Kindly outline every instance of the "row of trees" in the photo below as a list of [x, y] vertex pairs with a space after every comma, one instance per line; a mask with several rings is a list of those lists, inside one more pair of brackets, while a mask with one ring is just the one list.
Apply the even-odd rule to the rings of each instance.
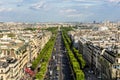
[[46, 72], [47, 70], [48, 65], [49, 61], [49, 60], [51, 57], [51, 55], [53, 48], [56, 38], [57, 28], [49, 28], [48, 30], [52, 32], [53, 36], [51, 38], [44, 47], [41, 51], [37, 58], [32, 62], [32, 68], [36, 69], [35, 68], [39, 65], [41, 65], [40, 68], [40, 69], [36, 75], [36, 78], [40, 80], [43, 80]]
[[36, 74], [36, 78], [40, 80], [43, 80], [45, 74], [47, 70], [48, 62], [49, 64], [49, 59], [50, 59], [53, 48], [55, 40], [56, 39], [52, 39], [47, 43], [50, 45], [47, 45], [47, 49], [45, 46], [45, 52], [43, 56], [42, 57], [43, 59], [41, 63], [39, 64], [41, 64], [40, 71]]
[[70, 28], [63, 28], [62, 31], [63, 29], [63, 33], [67, 41], [70, 46], [71, 49], [74, 54], [74, 55], [79, 63], [80, 64], [80, 68], [83, 69], [84, 68], [86, 63], [82, 56], [82, 54], [80, 54], [78, 50], [74, 47], [72, 46], [72, 42], [70, 38], [67, 33], [69, 33], [67, 32], [74, 29]]
[[85, 80], [84, 72], [81, 70], [85, 65], [85, 63], [84, 59], [83, 59], [81, 54], [79, 54], [79, 51], [71, 46], [72, 44], [72, 43], [68, 35], [67, 36], [67, 31], [69, 30], [63, 29], [62, 30], [62, 35], [66, 49], [69, 57], [70, 63], [72, 67], [74, 73], [75, 79], [76, 80]]
[[38, 66], [39, 62], [43, 59], [44, 55], [45, 55], [52, 44], [53, 44], [54, 38], [52, 37], [46, 44], [39, 54], [37, 58], [32, 62], [32, 68], [34, 69]]
[[82, 53], [81, 55], [77, 49], [73, 47], [72, 50], [74, 54], [75, 57], [79, 63], [80, 64], [80, 68], [83, 69], [85, 67], [86, 63], [82, 56]]

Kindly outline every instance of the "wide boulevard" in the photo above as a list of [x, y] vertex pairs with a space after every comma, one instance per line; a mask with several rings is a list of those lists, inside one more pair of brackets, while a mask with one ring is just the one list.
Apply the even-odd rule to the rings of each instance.
[[68, 58], [67, 54], [65, 50], [64, 44], [62, 39], [62, 35], [60, 31], [59, 31], [57, 35], [56, 42], [55, 42], [51, 58], [49, 62], [48, 69], [46, 75], [47, 76], [43, 79], [46, 80], [74, 80], [72, 71]]

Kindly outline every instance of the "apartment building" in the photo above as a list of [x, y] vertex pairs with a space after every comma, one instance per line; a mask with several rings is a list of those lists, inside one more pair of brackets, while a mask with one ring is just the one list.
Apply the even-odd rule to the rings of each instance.
[[88, 29], [78, 30], [69, 32], [69, 34], [73, 42], [73, 44], [78, 44], [73, 46], [75, 46], [75, 47], [79, 49], [80, 53], [82, 53], [83, 56], [86, 61], [88, 66], [93, 70], [96, 75], [96, 76], [100, 76], [102, 79], [103, 80], [115, 80], [120, 79], [120, 39], [119, 31], [116, 26], [116, 29], [113, 29], [117, 31], [115, 31], [111, 30], [111, 26], [110, 28], [108, 27], [103, 26], [99, 27], [96, 27], [99, 29], [93, 29], [92, 31]]
[[40, 52], [40, 51], [48, 41], [51, 38], [52, 34], [53, 33], [45, 31], [43, 32], [38, 32], [34, 33], [36, 32], [24, 31], [25, 32], [17, 31], [19, 32], [14, 32], [16, 33], [14, 37], [9, 37], [4, 33], [2, 38], [0, 38], [0, 80], [19, 80], [23, 77], [25, 76], [25, 71], [24, 71], [26, 67], [28, 67], [29, 64], [37, 57]]

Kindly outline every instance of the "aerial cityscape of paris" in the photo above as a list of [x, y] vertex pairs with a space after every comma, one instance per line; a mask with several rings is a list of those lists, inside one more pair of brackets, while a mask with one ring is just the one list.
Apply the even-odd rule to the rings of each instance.
[[0, 80], [120, 80], [120, 0], [0, 0]]

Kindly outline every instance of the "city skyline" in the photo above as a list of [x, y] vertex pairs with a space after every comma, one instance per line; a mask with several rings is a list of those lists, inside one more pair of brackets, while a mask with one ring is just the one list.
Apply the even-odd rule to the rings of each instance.
[[81, 22], [91, 22], [95, 20], [96, 21], [104, 21], [104, 20], [119, 21], [120, 19], [120, 14], [119, 16], [120, 10], [120, 0], [85, 0], [15, 0], [17, 1], [13, 0], [8, 1], [6, 0], [1, 0], [0, 3], [0, 21], [3, 22], [76, 22], [74, 21]]

